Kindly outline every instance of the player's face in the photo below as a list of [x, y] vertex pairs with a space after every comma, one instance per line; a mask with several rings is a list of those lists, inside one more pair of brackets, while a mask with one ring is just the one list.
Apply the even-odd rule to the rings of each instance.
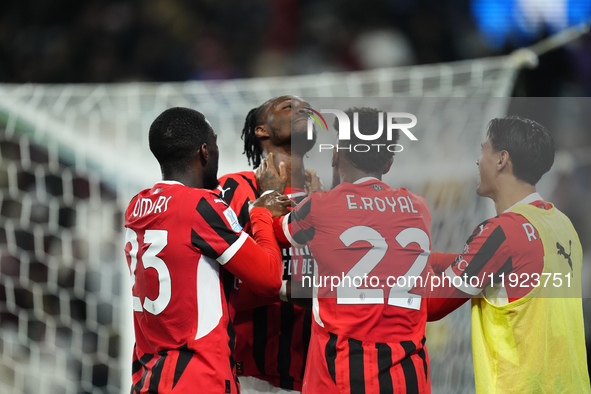
[[488, 140], [481, 144], [481, 154], [476, 163], [479, 170], [479, 178], [476, 192], [479, 196], [488, 197], [493, 197], [494, 193], [495, 182], [497, 174], [496, 165], [499, 159], [499, 152], [495, 152], [489, 140]]
[[280, 145], [291, 142], [296, 144], [307, 152], [314, 145], [315, 139], [311, 141], [307, 141], [307, 125], [308, 119], [307, 110], [303, 107], [309, 107], [310, 105], [299, 97], [290, 95], [280, 97], [273, 101], [266, 110], [266, 125], [268, 129], [271, 142], [275, 145]]
[[219, 150], [217, 144], [217, 136], [212, 129], [209, 139], [207, 143], [207, 149], [209, 154], [209, 158], [207, 163], [203, 169], [203, 188], [212, 190], [218, 186], [217, 174], [218, 170], [219, 154]]

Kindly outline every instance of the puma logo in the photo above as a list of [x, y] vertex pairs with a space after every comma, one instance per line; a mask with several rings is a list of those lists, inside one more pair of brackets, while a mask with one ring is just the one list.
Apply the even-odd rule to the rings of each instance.
[[218, 186], [218, 190], [219, 189], [221, 193], [221, 197], [224, 198], [225, 198], [225, 192], [231, 189], [229, 186], [228, 188], [224, 189], [220, 186]]
[[480, 231], [478, 235], [479, 236], [481, 235], [483, 231], [489, 228], [490, 227], [484, 227], [484, 225], [482, 224], [478, 227], [480, 227]]
[[565, 259], [566, 258], [571, 270], [571, 275], [573, 270], [573, 269], [571, 257], [572, 251], [572, 242], [573, 241], [569, 240], [569, 253], [567, 254], [564, 247], [558, 242], [556, 242], [557, 252], [558, 255], [562, 255]]

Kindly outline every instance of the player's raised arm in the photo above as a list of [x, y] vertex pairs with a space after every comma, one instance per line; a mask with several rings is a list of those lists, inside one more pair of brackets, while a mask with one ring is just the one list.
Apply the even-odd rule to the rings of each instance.
[[272, 215], [280, 215], [285, 213], [285, 199], [277, 193], [269, 193], [256, 200], [250, 211], [250, 219], [252, 230], [252, 238], [243, 232], [240, 237], [244, 241], [236, 241], [242, 243], [234, 248], [234, 244], [223, 253], [217, 260], [254, 292], [262, 296], [271, 297], [277, 295], [281, 287], [283, 268], [280, 249], [275, 239], [272, 226]]
[[274, 218], [273, 223], [274, 232], [278, 242], [283, 247], [292, 246], [298, 248], [303, 248], [307, 242], [311, 241], [314, 237], [314, 228], [312, 224], [312, 218], [310, 214], [310, 209], [313, 203], [313, 199], [320, 198], [319, 194], [309, 196], [303, 200], [286, 216]]
[[458, 254], [454, 253], [433, 252], [433, 250], [429, 256], [429, 263], [433, 269], [435, 274], [439, 274], [446, 271], [445, 270], [453, 264]]
[[493, 284], [493, 280], [503, 268], [503, 263], [507, 260], [508, 252], [508, 247], [502, 227], [493, 219], [484, 222], [477, 226], [465, 244], [463, 253], [458, 255], [446, 253], [433, 253], [429, 261], [435, 275], [431, 279], [429, 285], [428, 310], [428, 320], [433, 321], [441, 319], [456, 309], [469, 299], [478, 295], [488, 286]]
[[428, 294], [427, 303], [428, 321], [436, 321], [441, 319], [465, 303], [471, 296], [455, 288], [450, 281], [445, 281], [445, 272], [454, 262], [458, 255], [451, 253], [432, 252], [429, 256], [429, 265], [432, 270], [430, 278], [432, 279], [427, 285]]
[[308, 195], [314, 192], [319, 191], [325, 191], [325, 188], [316, 171], [317, 170], [307, 169], [305, 171], [305, 188]]
[[258, 190], [265, 191], [270, 191], [268, 190], [276, 191], [280, 193], [284, 193], [287, 182], [287, 174], [285, 162], [279, 162], [279, 168], [276, 168], [273, 159], [273, 153], [270, 152], [267, 158], [263, 158], [261, 163], [255, 172], [257, 185]]

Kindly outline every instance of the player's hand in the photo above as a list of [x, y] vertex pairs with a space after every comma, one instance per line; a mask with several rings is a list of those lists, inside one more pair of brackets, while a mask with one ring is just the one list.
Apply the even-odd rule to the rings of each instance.
[[317, 174], [316, 170], [305, 169], [305, 189], [308, 195], [316, 191], [326, 191], [320, 179]]
[[261, 163], [255, 172], [258, 190], [265, 191], [270, 190], [274, 190], [280, 193], [284, 193], [287, 182], [287, 172], [285, 163], [281, 162], [279, 165], [279, 169], [276, 168], [273, 159], [273, 154], [270, 152], [267, 158], [263, 158]]
[[253, 207], [262, 207], [267, 209], [272, 212], [273, 218], [285, 215], [290, 212], [288, 208], [292, 206], [292, 201], [286, 196], [279, 193], [275, 191], [272, 191], [263, 193], [263, 195], [253, 202]]

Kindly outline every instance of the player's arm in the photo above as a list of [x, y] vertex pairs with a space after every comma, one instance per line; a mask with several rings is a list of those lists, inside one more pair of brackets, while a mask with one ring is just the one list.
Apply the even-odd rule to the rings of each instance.
[[[280, 293], [281, 300], [288, 302], [306, 309], [312, 309], [312, 289], [307, 287], [303, 286], [302, 278], [292, 278], [292, 279], [288, 281], [284, 280]], [[295, 241], [290, 234], [291, 220], [293, 220], [293, 211], [285, 216], [279, 217], [273, 219], [273, 225], [275, 236], [280, 247], [284, 248], [288, 248], [291, 246], [298, 248], [302, 248], [305, 246]], [[304, 238], [298, 235], [297, 238], [304, 242]]]
[[429, 295], [427, 302], [428, 321], [436, 321], [441, 319], [458, 308], [471, 298], [472, 296], [459, 290], [449, 283], [445, 283], [437, 287]]
[[[292, 277], [290, 281], [284, 280], [280, 293], [281, 300], [288, 302], [306, 309], [312, 309], [312, 289], [307, 287], [303, 286], [302, 278]], [[284, 248], [288, 248], [291, 246], [298, 248], [302, 248], [305, 246], [295, 241], [290, 234], [290, 223], [293, 218], [292, 214], [295, 212], [291, 212], [285, 216], [274, 218], [273, 221], [273, 225], [275, 236], [280, 247]], [[304, 241], [303, 237], [297, 236], [302, 241]]]
[[273, 227], [276, 238], [278, 243], [281, 248], [288, 248], [292, 246], [291, 237], [289, 234], [289, 228], [290, 212], [287, 215], [280, 217], [273, 218]]
[[297, 248], [302, 248], [314, 238], [314, 229], [311, 211], [314, 199], [319, 196], [312, 194], [303, 200], [288, 214], [282, 217], [275, 218], [273, 222], [273, 226], [276, 238], [281, 247], [286, 247], [293, 246]]
[[264, 208], [256, 207], [250, 210], [251, 224], [253, 233], [252, 238], [243, 232], [244, 241], [236, 251], [229, 250], [226, 256], [222, 255], [218, 260], [229, 271], [241, 280], [247, 286], [259, 295], [269, 297], [277, 295], [281, 287], [283, 268], [280, 249], [274, 238], [272, 227], [272, 217], [271, 212]]
[[317, 191], [321, 191], [324, 192], [325, 190], [324, 186], [321, 181], [317, 174], [316, 170], [309, 169], [305, 169], [305, 189], [308, 195]]
[[[304, 248], [305, 244], [312, 240], [314, 237], [313, 221], [311, 211], [313, 200], [319, 196], [312, 195], [301, 201], [289, 214], [281, 218], [275, 218], [273, 224], [275, 235], [278, 242], [282, 247], [286, 248], [292, 246], [299, 249]], [[280, 294], [281, 299], [307, 309], [312, 309], [312, 289], [303, 285], [303, 279], [295, 274], [290, 281], [284, 281]]]
[[264, 296], [273, 296], [277, 295], [281, 286], [282, 266], [281, 253], [275, 240], [272, 225], [272, 215], [270, 211], [261, 207], [253, 208], [250, 213], [253, 230], [253, 238], [244, 232], [239, 224], [234, 211], [217, 196], [212, 192], [201, 197], [194, 212], [193, 227], [191, 235], [191, 244], [204, 255], [214, 259], [241, 280], [258, 294]]
[[452, 254], [440, 253], [433, 253], [433, 258], [429, 260], [435, 272], [429, 283], [429, 295], [427, 301], [428, 321], [439, 320], [456, 309], [469, 299], [478, 295], [496, 277], [498, 272], [503, 269], [505, 263], [509, 257], [505, 234], [501, 226], [493, 222], [486, 221], [477, 227], [466, 243], [463, 253], [456, 256], [450, 265]]
[[312, 288], [304, 287], [302, 280], [284, 280], [280, 291], [279, 296], [282, 301], [288, 302], [301, 307], [305, 309], [312, 310]]
[[454, 262], [458, 255], [454, 253], [431, 252], [429, 259], [429, 263], [433, 270], [436, 275], [439, 274], [444, 273], [448, 267], [450, 267]]
[[275, 192], [265, 194], [255, 201], [249, 213], [252, 232], [252, 237], [246, 236], [243, 244], [234, 253], [231, 249], [226, 257], [221, 256], [217, 259], [221, 263], [255, 293], [262, 296], [271, 297], [278, 295], [282, 283], [283, 267], [281, 252], [275, 238], [272, 225], [272, 218], [287, 212], [286, 205], [290, 204], [289, 199]]
[[[438, 282], [439, 286], [431, 286], [432, 288], [427, 299], [428, 321], [434, 321], [439, 320], [465, 303], [469, 299], [469, 295], [457, 289], [450, 283], [444, 281], [442, 284]], [[432, 270], [432, 275], [436, 275], [440, 278], [442, 278], [446, 269], [452, 265], [457, 257], [457, 254], [450, 253], [432, 252], [429, 257], [429, 264]], [[433, 277], [429, 285], [434, 285]]]
[[276, 191], [282, 194], [285, 190], [288, 176], [287, 174], [285, 162], [279, 162], [279, 168], [276, 168], [274, 162], [273, 153], [269, 153], [267, 158], [263, 158], [258, 168], [256, 169], [255, 174], [258, 190], [265, 191]]

